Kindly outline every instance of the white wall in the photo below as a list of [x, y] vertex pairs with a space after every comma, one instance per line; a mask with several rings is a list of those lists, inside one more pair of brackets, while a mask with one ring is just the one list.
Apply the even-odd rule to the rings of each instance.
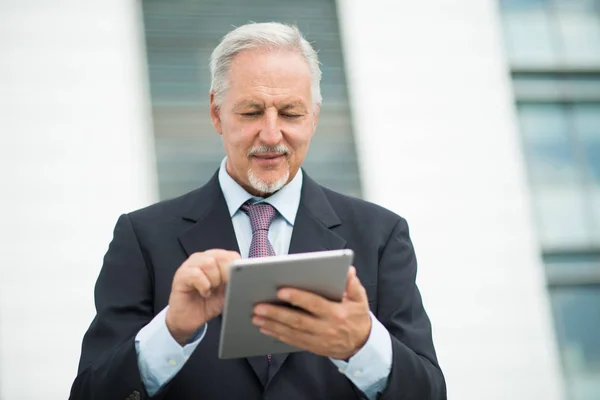
[[446, 375], [450, 399], [546, 400], [562, 398], [563, 392], [542, 267], [533, 233], [524, 168], [510, 90], [510, 81], [502, 50], [499, 18], [495, 0], [430, 0], [408, 1], [386, 0], [338, 0], [338, 5], [363, 185], [366, 197], [408, 218], [420, 266], [418, 281], [423, 292], [425, 304], [434, 325], [434, 335], [439, 358]]
[[76, 371], [82, 337], [93, 316], [93, 287], [118, 214], [150, 203], [157, 198], [143, 46], [137, 2], [129, 0], [0, 0], [0, 185], [1, 189], [0, 256], [0, 394], [1, 400], [34, 399], [66, 399]]

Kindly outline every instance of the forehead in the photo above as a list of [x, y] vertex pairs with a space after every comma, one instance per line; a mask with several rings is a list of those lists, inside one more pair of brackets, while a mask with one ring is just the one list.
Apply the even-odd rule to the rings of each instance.
[[304, 58], [296, 52], [289, 50], [256, 49], [242, 52], [234, 57], [228, 74], [229, 86], [226, 97], [235, 103], [245, 99], [260, 102], [305, 102], [310, 101], [311, 91], [311, 78], [310, 69]]

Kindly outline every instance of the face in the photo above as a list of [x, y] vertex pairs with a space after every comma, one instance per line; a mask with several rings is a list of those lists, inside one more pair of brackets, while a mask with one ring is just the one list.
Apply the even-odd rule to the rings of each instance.
[[252, 194], [264, 197], [278, 190], [294, 178], [304, 160], [318, 120], [319, 107], [312, 102], [310, 69], [302, 56], [292, 51], [260, 49], [242, 52], [234, 57], [228, 76], [229, 86], [221, 106], [217, 106], [211, 93], [211, 118], [216, 131], [222, 135], [227, 159], [227, 170], [234, 180]]

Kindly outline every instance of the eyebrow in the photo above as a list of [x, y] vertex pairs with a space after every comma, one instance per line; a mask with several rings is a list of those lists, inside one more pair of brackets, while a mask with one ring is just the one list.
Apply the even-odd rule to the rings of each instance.
[[254, 100], [243, 100], [239, 102], [232, 108], [236, 111], [240, 111], [241, 110], [250, 108], [251, 109], [261, 109], [265, 106], [263, 104]]

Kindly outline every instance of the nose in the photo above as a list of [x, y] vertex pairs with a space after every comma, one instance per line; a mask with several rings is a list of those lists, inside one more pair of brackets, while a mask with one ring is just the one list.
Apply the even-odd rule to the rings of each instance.
[[279, 144], [282, 138], [282, 133], [279, 124], [278, 110], [273, 107], [271, 107], [266, 110], [264, 119], [264, 123], [260, 132], [259, 135], [262, 143], [269, 146], [273, 146]]

